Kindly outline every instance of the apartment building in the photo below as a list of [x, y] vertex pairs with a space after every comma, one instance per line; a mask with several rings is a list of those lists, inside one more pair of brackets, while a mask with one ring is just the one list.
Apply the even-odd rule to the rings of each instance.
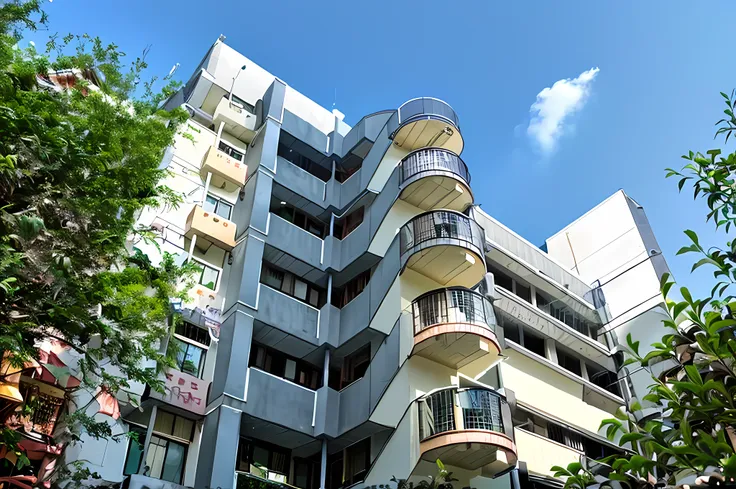
[[[191, 116], [161, 164], [171, 171], [166, 184], [184, 196], [183, 206], [145, 211], [139, 221], [160, 231], [159, 249], [198, 263], [203, 268], [188, 302], [180, 305], [185, 320], [161, 348], [176, 348], [179, 369], [165, 374], [166, 395], [135, 385], [130, 394], [141, 398], [140, 408], [120, 397], [121, 413], [113, 432], [138, 431], [138, 441], [85, 441], [73, 455], [110, 482], [125, 482], [129, 488], [244, 488], [255, 484], [306, 489], [332, 489], [387, 485], [393, 477], [417, 481], [436, 472], [435, 460], [441, 459], [459, 481], [454, 484], [478, 488], [556, 486], [549, 467], [601, 456], [617, 449], [598, 434], [598, 426], [632, 394], [627, 375], [618, 373], [616, 352], [621, 332], [657, 329], [656, 298], [643, 302], [646, 291], [620, 283], [642, 281], [625, 272], [636, 251], [658, 249], [641, 210], [624, 194], [617, 194], [546, 242], [546, 252], [522, 238], [477, 207], [471, 183], [472, 164], [461, 159], [464, 141], [458, 117], [445, 101], [418, 97], [396, 108], [367, 115], [351, 128], [339, 112], [324, 109], [218, 39], [182, 89], [166, 103], [186, 108]], [[660, 253], [640, 270], [657, 276], [666, 266]], [[156, 259], [159, 248], [140, 241], [132, 244]], [[624, 235], [639, 247], [634, 251], [619, 238], [620, 250], [609, 243]], [[619, 215], [616, 229], [609, 226], [612, 214]]]

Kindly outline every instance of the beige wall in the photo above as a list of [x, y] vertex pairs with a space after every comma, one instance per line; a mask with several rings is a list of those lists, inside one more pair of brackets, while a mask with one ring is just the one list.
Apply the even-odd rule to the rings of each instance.
[[379, 192], [383, 189], [391, 174], [399, 163], [409, 152], [392, 144], [387, 150], [377, 168], [367, 187], [370, 190]]
[[610, 418], [611, 414], [588, 404], [582, 400], [583, 388], [581, 384], [570, 379], [538, 361], [530, 358], [507, 347], [504, 352], [509, 358], [500, 364], [503, 386], [515, 392], [517, 400], [572, 425], [594, 433], [598, 433], [600, 424], [603, 419]]
[[378, 256], [384, 256], [388, 248], [401, 227], [414, 217], [422, 213], [422, 210], [409, 204], [402, 200], [397, 200], [389, 210], [372, 240], [369, 247], [368, 251]]
[[363, 486], [387, 484], [392, 476], [402, 479], [408, 479], [419, 458], [418, 413], [416, 403], [412, 403], [408, 410], [400, 413], [403, 417], [396, 429], [392, 434], [380, 455], [369, 471]]
[[552, 476], [553, 472], [549, 469], [556, 465], [564, 467], [573, 462], [579, 462], [581, 453], [562, 445], [535, 434], [522, 429], [515, 428], [514, 433], [519, 459], [526, 462], [530, 474], [545, 476]]

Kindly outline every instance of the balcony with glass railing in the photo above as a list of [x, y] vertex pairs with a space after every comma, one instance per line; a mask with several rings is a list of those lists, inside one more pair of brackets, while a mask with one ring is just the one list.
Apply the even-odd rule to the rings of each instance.
[[402, 227], [400, 231], [400, 249], [402, 269], [409, 268], [445, 286], [460, 286], [470, 288], [478, 284], [486, 272], [483, 250], [484, 242], [484, 233], [482, 228], [472, 219], [456, 211], [441, 210], [428, 212], [417, 216]]
[[445, 102], [434, 98], [424, 97], [411, 100], [403, 104], [398, 110], [398, 127], [392, 136], [395, 144], [409, 151], [430, 147], [438, 147], [446, 149], [458, 154], [462, 152], [464, 143], [459, 128], [459, 120], [454, 110]]
[[497, 359], [501, 352], [501, 347], [495, 333], [496, 323], [495, 315], [490, 301], [479, 293], [465, 288], [456, 287], [428, 292], [417, 298], [411, 305], [411, 312], [414, 330], [414, 344], [413, 353], [452, 368], [460, 368], [482, 357], [486, 357], [489, 365]]
[[453, 387], [428, 394], [419, 400], [419, 432], [421, 457], [428, 461], [442, 460], [445, 465], [454, 466], [469, 470], [483, 469], [484, 474], [492, 476], [515, 466], [517, 459], [517, 451], [513, 439], [510, 411], [505, 399], [496, 391], [479, 388], [471, 388], [465, 389]]
[[207, 151], [203, 157], [200, 172], [201, 177], [206, 180], [208, 174], [211, 174], [211, 185], [218, 188], [223, 188], [228, 191], [233, 191], [243, 186], [245, 183], [247, 172], [247, 166], [240, 161], [219, 150], [215, 146], [211, 146]]
[[473, 198], [470, 188], [470, 175], [466, 165], [458, 155], [450, 151], [440, 148], [426, 148], [412, 152], [403, 159], [400, 166], [401, 184], [401, 199], [424, 210], [441, 209], [448, 209], [462, 211], [472, 204]]

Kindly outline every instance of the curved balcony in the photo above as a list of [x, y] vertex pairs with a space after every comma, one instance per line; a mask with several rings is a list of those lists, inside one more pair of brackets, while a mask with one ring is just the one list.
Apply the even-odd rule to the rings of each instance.
[[451, 151], [457, 154], [461, 154], [464, 144], [459, 128], [458, 118], [453, 109], [445, 102], [438, 99], [424, 97], [407, 101], [398, 110], [398, 128], [393, 134], [393, 139], [395, 144], [409, 151], [429, 147], [440, 147]]
[[470, 176], [467, 167], [460, 157], [450, 151], [439, 148], [428, 148], [415, 151], [406, 156], [401, 163], [401, 199], [424, 210], [441, 209], [449, 209], [462, 211], [472, 204], [473, 198], [470, 188]]
[[432, 291], [422, 295], [413, 302], [411, 308], [414, 330], [414, 345], [413, 354], [419, 355], [452, 368], [460, 368], [488, 354], [489, 366], [500, 354], [501, 348], [495, 333], [496, 322], [493, 308], [489, 300], [477, 292], [463, 288], [457, 287]]
[[434, 392], [419, 400], [419, 429], [421, 458], [431, 461], [439, 459], [446, 465], [456, 466], [468, 470], [483, 469], [484, 475], [492, 476], [516, 465], [517, 451], [513, 441], [506, 433], [512, 433], [510, 412], [504, 398], [495, 391], [478, 388], [463, 389], [454, 387]]
[[484, 242], [484, 231], [473, 219], [458, 212], [445, 210], [439, 210], [418, 215], [400, 229], [400, 247], [402, 272], [406, 267], [420, 273], [442, 285], [453, 286], [473, 287], [480, 281], [486, 272], [483, 250]]

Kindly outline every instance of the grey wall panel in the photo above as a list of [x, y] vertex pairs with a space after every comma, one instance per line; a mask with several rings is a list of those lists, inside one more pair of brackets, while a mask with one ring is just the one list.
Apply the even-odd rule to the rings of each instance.
[[370, 316], [370, 294], [367, 289], [371, 286], [369, 281], [368, 287], [341, 310], [339, 332], [339, 344], [343, 344], [364, 329], [368, 327]]
[[[268, 234], [266, 240], [268, 244], [316, 268], [323, 269], [323, 241], [314, 235], [290, 223], [274, 214], [271, 214]], [[325, 257], [325, 262], [329, 262], [329, 257]]]
[[297, 300], [291, 298], [267, 286], [261, 285], [258, 303], [258, 310], [255, 314], [256, 318], [265, 323], [313, 344], [317, 344], [317, 328], [319, 311]]
[[280, 121], [284, 105], [286, 85], [279, 80], [275, 79], [266, 91], [263, 97], [264, 118], [273, 117], [276, 121]]
[[326, 343], [336, 348], [339, 344], [341, 310], [328, 303], [321, 308], [319, 318], [319, 344], [321, 345]]
[[400, 322], [397, 320], [390, 334], [384, 341], [372, 359], [370, 365], [370, 401], [371, 411], [375, 408], [377, 404], [399, 367], [399, 355], [401, 336]]
[[324, 435], [331, 437], [335, 437], [339, 436], [338, 426], [339, 414], [339, 393], [327, 386], [324, 386], [317, 391], [317, 409], [315, 419], [314, 436]]
[[[265, 245], [263, 241], [252, 235], [245, 242], [245, 247], [241, 270], [238, 274], [240, 280], [233, 290], [237, 295], [237, 300], [254, 309], [258, 299], [258, 289], [260, 273]], [[234, 303], [229, 301], [227, 304], [231, 305]], [[235, 267], [235, 261], [232, 266]], [[228, 292], [228, 296], [232, 295]]]
[[247, 371], [253, 331], [253, 318], [239, 312], [228, 317], [221, 328], [221, 334], [217, 352], [217, 357], [210, 395], [210, 400], [214, 400], [222, 394], [226, 393], [239, 399], [243, 398], [245, 391], [245, 379]]
[[251, 218], [256, 192], [256, 175], [250, 178], [242, 189], [241, 194], [244, 198], [236, 200], [235, 208], [232, 217], [237, 229], [236, 240], [238, 240], [247, 233]]
[[383, 300], [390, 287], [396, 278], [400, 269], [399, 240], [397, 235], [393, 241], [383, 259], [375, 270], [369, 283], [370, 289], [370, 304], [371, 318], [375, 313]]
[[292, 191], [324, 208], [328, 206], [324, 199], [325, 195], [325, 185], [334, 185], [334, 179], [327, 183], [323, 181], [285, 159], [278, 156], [278, 161], [275, 181]]
[[286, 381], [251, 367], [249, 376], [248, 393], [245, 412], [251, 415], [309, 435], [313, 434], [312, 422], [316, 392]]
[[233, 489], [233, 475], [236, 462], [240, 430], [241, 413], [225, 406], [217, 408], [205, 418], [202, 440], [199, 452], [195, 482], [195, 487], [199, 488], [212, 487], [218, 487], [222, 489]]
[[[257, 140], [249, 146], [249, 151], [255, 150], [260, 152], [259, 163], [261, 167], [266, 168], [272, 173], [275, 173], [276, 169], [277, 154], [280, 131], [280, 125], [271, 119], [265, 121], [264, 125], [260, 131]], [[250, 166], [248, 170], [250, 175]]]
[[318, 129], [309, 123], [285, 109], [281, 128], [290, 134], [325, 155], [327, 148], [327, 135], [323, 133]]
[[338, 429], [339, 433], [343, 433], [353, 428], [366, 421], [370, 415], [370, 404], [368, 401], [370, 398], [370, 376], [366, 376], [339, 392], [339, 416]]

